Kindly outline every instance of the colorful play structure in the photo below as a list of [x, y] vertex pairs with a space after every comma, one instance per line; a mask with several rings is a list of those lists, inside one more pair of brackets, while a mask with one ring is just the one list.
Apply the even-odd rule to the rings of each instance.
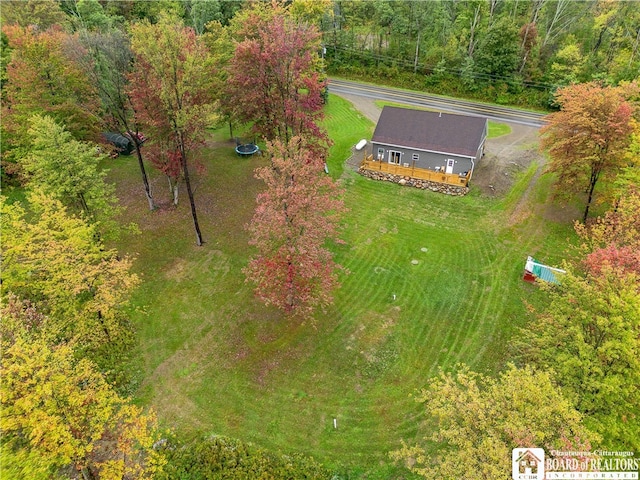
[[538, 279], [549, 283], [560, 284], [560, 278], [567, 272], [564, 270], [552, 267], [539, 263], [533, 257], [528, 256], [525, 265], [523, 280], [534, 284]]

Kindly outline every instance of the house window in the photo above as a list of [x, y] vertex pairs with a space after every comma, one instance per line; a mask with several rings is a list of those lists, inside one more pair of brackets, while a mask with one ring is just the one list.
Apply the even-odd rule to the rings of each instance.
[[401, 162], [401, 152], [398, 151], [394, 151], [390, 150], [389, 153], [389, 163], [394, 164], [398, 164], [398, 166]]
[[412, 160], [414, 161], [418, 161], [419, 159], [419, 154], [417, 153], [413, 153], [412, 156]]
[[384, 149], [382, 148], [378, 148], [377, 156], [377, 160], [382, 160], [384, 156]]

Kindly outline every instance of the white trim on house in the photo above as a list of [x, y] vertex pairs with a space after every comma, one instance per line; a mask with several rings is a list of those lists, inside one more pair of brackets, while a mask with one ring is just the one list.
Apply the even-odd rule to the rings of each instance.
[[470, 156], [432, 150], [418, 148], [405, 145], [393, 144], [384, 143], [378, 142], [371, 142], [377, 145], [383, 145], [387, 147], [400, 148], [407, 150], [412, 150], [445, 155], [458, 157], [461, 158], [470, 159], [472, 160], [476, 158], [474, 156]]
[[[388, 163], [391, 164], [400, 165], [402, 162], [403, 151], [390, 150], [387, 150], [388, 154]], [[392, 156], [394, 160], [398, 159], [396, 160], [398, 161], [392, 161]]]

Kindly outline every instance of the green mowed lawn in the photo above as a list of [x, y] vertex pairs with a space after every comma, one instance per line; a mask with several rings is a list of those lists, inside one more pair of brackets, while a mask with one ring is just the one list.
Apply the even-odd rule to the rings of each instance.
[[[347, 102], [333, 95], [327, 107], [327, 125], [335, 143], [329, 163], [331, 174], [343, 182], [349, 213], [344, 217], [343, 245], [332, 246], [336, 259], [344, 268], [333, 306], [308, 321], [291, 320], [257, 302], [241, 271], [252, 252], [244, 226], [250, 221], [260, 185], [253, 177], [253, 168], [266, 162], [264, 157], [238, 158], [224, 128], [216, 132], [203, 160], [205, 171], [195, 174], [196, 198], [205, 244], [197, 248], [185, 191], [177, 209], [168, 206], [167, 183], [155, 172], [150, 173], [156, 198], [165, 204], [160, 210], [148, 213], [134, 157], [113, 161], [110, 175], [127, 210], [126, 219], [140, 224], [141, 234], [122, 237], [116, 247], [136, 258], [135, 269], [144, 281], [135, 293], [131, 314], [140, 335], [140, 378], [138, 402], [154, 406], [163, 424], [180, 431], [202, 431], [231, 436], [282, 452], [300, 451], [330, 465], [370, 478], [391, 478], [402, 471], [391, 465], [387, 453], [416, 437], [422, 413], [410, 395], [426, 385], [439, 368], [451, 369], [460, 361], [489, 374], [498, 371], [508, 359], [505, 344], [526, 318], [524, 300], [533, 305], [544, 303], [544, 294], [521, 280], [526, 254], [540, 255], [548, 262], [561, 261], [572, 226], [546, 221], [534, 212], [519, 221], [512, 215], [536, 168], [523, 173], [512, 195], [499, 200], [483, 197], [476, 191], [459, 198], [368, 180], [342, 166], [351, 146], [371, 133], [372, 125]], [[546, 194], [535, 191], [530, 200], [543, 202]]]

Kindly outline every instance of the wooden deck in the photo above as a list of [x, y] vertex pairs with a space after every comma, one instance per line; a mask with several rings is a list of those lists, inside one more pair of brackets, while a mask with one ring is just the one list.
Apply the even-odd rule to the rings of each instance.
[[458, 174], [451, 174], [418, 168], [411, 166], [407, 167], [389, 163], [382, 161], [374, 161], [372, 155], [367, 155], [361, 163], [360, 168], [372, 171], [377, 171], [418, 179], [458, 186], [467, 186], [471, 173], [467, 173], [465, 177]]

